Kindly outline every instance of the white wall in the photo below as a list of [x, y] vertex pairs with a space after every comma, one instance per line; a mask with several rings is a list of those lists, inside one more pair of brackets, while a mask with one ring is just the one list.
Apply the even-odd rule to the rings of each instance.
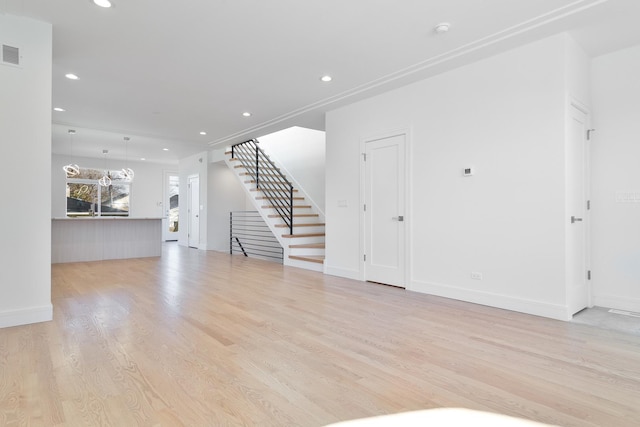
[[235, 175], [223, 161], [219, 161], [209, 164], [208, 181], [208, 218], [207, 216], [208, 228], [207, 249], [225, 252], [229, 252], [229, 247], [230, 219], [229, 215], [231, 211], [253, 210], [254, 209], [249, 200], [247, 200], [246, 194]]
[[[640, 147], [638, 126], [640, 119], [640, 45], [596, 58], [592, 62], [593, 126], [596, 130], [591, 146], [592, 170], [592, 262], [594, 301], [596, 305], [618, 308], [640, 312]], [[629, 194], [635, 197], [632, 202], [625, 196]]]
[[198, 176], [200, 189], [199, 194], [200, 207], [199, 222], [199, 242], [198, 249], [207, 250], [208, 224], [208, 213], [207, 204], [208, 186], [208, 165], [209, 161], [207, 152], [203, 152], [180, 160], [179, 165], [180, 195], [179, 215], [181, 219], [181, 226], [179, 227], [178, 244], [184, 246], [188, 246], [189, 219], [189, 176]]
[[[130, 217], [162, 217], [164, 213], [161, 203], [163, 199], [164, 171], [174, 169], [169, 165], [157, 164], [146, 162], [128, 161], [127, 165], [134, 170], [135, 176], [131, 185], [130, 212]], [[66, 176], [61, 167], [73, 161], [81, 167], [101, 169], [105, 168], [104, 159], [94, 158], [73, 157], [53, 154], [52, 159], [51, 183], [52, 199], [51, 217], [66, 217]], [[125, 166], [125, 162], [120, 160], [107, 160], [107, 169], [118, 170]]]
[[0, 157], [3, 161], [3, 176], [12, 178], [3, 185], [2, 224], [3, 241], [0, 259], [0, 327], [4, 327], [52, 320], [50, 259], [51, 253], [50, 189], [48, 182], [51, 177], [51, 109], [52, 35], [51, 24], [0, 14], [0, 43], [20, 48], [21, 66], [0, 65]]
[[[566, 74], [570, 72], [568, 52], [573, 47], [566, 35], [558, 35], [328, 113], [326, 122], [327, 138], [326, 198], [327, 228], [326, 273], [364, 279], [361, 244], [362, 212], [360, 193], [361, 141], [394, 130], [408, 130], [409, 160], [409, 274], [408, 289], [551, 317], [566, 319], [565, 268], [565, 210], [564, 161], [565, 117], [569, 87]], [[473, 165], [477, 174], [470, 178], [461, 177], [461, 169]], [[482, 272], [483, 281], [470, 279], [471, 271]], [[338, 200], [347, 200], [347, 207], [338, 207]]]
[[325, 132], [299, 127], [292, 127], [281, 131], [260, 137], [260, 146], [283, 171], [290, 178], [294, 181], [294, 185], [308, 196], [310, 202], [324, 215], [325, 205]]
[[591, 62], [589, 57], [579, 44], [571, 37], [567, 35], [564, 38], [564, 43], [566, 59], [565, 64], [565, 84], [567, 88], [567, 94], [574, 100], [582, 104], [589, 109], [591, 105], [590, 72]]

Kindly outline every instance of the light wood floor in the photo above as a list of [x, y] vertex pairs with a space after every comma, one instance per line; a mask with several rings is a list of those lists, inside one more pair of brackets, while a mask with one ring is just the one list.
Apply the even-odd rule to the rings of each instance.
[[155, 426], [284, 425], [318, 426], [335, 421], [410, 410], [440, 407], [463, 407], [489, 411], [567, 426], [640, 426], [640, 337], [408, 292], [401, 289], [337, 278], [272, 263], [167, 245], [161, 258], [52, 265], [54, 322], [0, 329], [0, 426], [47, 426], [68, 425]]

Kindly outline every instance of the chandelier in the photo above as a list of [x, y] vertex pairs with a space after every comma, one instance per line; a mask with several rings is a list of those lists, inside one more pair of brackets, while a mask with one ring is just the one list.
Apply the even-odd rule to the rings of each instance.
[[[62, 167], [68, 178], [74, 177], [79, 175], [79, 166], [74, 163], [70, 163]], [[73, 135], [77, 132], [74, 130], [69, 128], [68, 132], [69, 136], [70, 146], [71, 157], [73, 157]]]
[[123, 175], [124, 179], [131, 181], [133, 180], [134, 176], [134, 171], [130, 168], [128, 166], [128, 143], [131, 139], [128, 137], [124, 137], [125, 145], [125, 167], [121, 171]]
[[99, 185], [105, 187], [110, 186], [112, 182], [107, 169], [107, 162], [106, 157], [108, 153], [108, 150], [104, 149], [103, 148], [104, 162], [105, 167], [104, 174], [98, 181]]

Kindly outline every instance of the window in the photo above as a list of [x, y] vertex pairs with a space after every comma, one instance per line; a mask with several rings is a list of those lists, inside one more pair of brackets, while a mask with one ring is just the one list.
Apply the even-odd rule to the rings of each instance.
[[111, 185], [103, 187], [99, 185], [98, 180], [103, 176], [104, 172], [98, 169], [80, 168], [80, 174], [71, 178], [67, 173], [66, 197], [67, 201], [67, 216], [73, 217], [94, 216], [129, 216], [130, 190], [131, 182], [125, 179], [121, 171], [110, 170], [106, 172], [112, 181]]

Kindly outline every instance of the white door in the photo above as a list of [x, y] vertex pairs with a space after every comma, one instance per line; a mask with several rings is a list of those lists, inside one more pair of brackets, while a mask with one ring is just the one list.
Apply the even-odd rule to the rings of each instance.
[[164, 206], [163, 219], [163, 241], [174, 241], [178, 240], [179, 222], [179, 177], [177, 173], [173, 172], [165, 171], [163, 185], [164, 183], [163, 208]]
[[589, 306], [590, 298], [587, 276], [588, 264], [588, 254], [587, 250], [588, 236], [588, 211], [587, 207], [588, 193], [588, 156], [587, 143], [588, 119], [586, 111], [572, 105], [569, 120], [569, 136], [567, 144], [567, 202], [568, 210], [566, 219], [568, 228], [567, 237], [567, 301], [570, 314], [573, 314]]
[[190, 176], [188, 185], [189, 191], [189, 206], [188, 210], [189, 214], [188, 242], [188, 246], [198, 248], [199, 244], [199, 217], [200, 213], [199, 192], [199, 176]]
[[405, 287], [405, 223], [405, 134], [365, 142], [365, 215], [365, 280], [402, 287]]

